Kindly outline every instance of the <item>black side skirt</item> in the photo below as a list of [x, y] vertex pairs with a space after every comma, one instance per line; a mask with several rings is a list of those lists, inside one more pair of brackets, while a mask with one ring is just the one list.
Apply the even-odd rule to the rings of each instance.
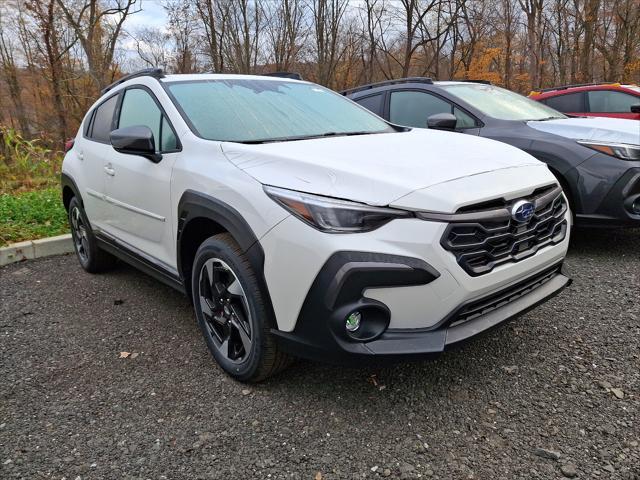
[[167, 285], [172, 287], [185, 295], [186, 293], [183, 282], [176, 271], [160, 263], [151, 257], [141, 252], [135, 251], [132, 247], [128, 246], [103, 232], [94, 232], [100, 247], [104, 250], [145, 273]]

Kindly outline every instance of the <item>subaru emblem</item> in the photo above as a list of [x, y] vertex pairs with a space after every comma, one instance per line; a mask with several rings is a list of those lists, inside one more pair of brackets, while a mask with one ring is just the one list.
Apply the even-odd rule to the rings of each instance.
[[517, 222], [522, 223], [528, 222], [533, 215], [535, 211], [535, 207], [533, 203], [525, 200], [518, 200], [513, 206], [511, 210], [511, 215], [513, 219]]

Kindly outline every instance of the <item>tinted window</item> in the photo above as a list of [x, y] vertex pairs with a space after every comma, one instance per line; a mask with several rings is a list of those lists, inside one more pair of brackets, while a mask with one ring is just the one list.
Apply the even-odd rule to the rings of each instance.
[[398, 91], [391, 94], [390, 107], [390, 121], [397, 124], [421, 128], [425, 128], [428, 117], [434, 114], [441, 113], [453, 113], [457, 119], [457, 123], [456, 128], [471, 128], [476, 126], [475, 119], [450, 103], [440, 98], [428, 93], [415, 91]]
[[382, 115], [382, 108], [383, 94], [377, 94], [355, 100], [358, 104], [378, 115]]
[[614, 91], [599, 90], [599, 91], [588, 91], [589, 107], [589, 111], [592, 112], [630, 113], [630, 107], [636, 104], [640, 104], [640, 98], [622, 92]]
[[559, 111], [568, 113], [573, 112], [584, 112], [585, 110], [583, 104], [583, 93], [571, 93], [552, 97], [545, 100], [545, 103], [549, 106]]
[[425, 128], [427, 124], [427, 118], [433, 114], [442, 113], [452, 113], [452, 105], [449, 103], [433, 95], [422, 92], [414, 91], [399, 91], [391, 93], [390, 106], [390, 121], [396, 124], [414, 127]]
[[139, 88], [126, 90], [122, 103], [119, 121], [118, 128], [133, 126], [146, 126], [150, 128], [154, 137], [156, 148], [159, 151], [166, 151], [175, 150], [177, 146], [176, 137], [163, 114], [153, 98], [147, 91]]
[[109, 136], [112, 129], [112, 123], [114, 111], [117, 103], [118, 95], [115, 95], [97, 107], [94, 115], [93, 116], [93, 120], [90, 137], [91, 138], [97, 141], [106, 142], [110, 141]]
[[356, 132], [379, 133], [393, 131], [385, 122], [369, 112], [356, 106], [342, 96], [323, 87], [314, 84], [276, 79], [205, 79], [191, 82], [166, 82], [176, 103], [196, 134], [210, 140], [241, 142], [273, 141], [321, 136], [329, 133], [338, 135]]
[[456, 107], [453, 108], [453, 113], [457, 120], [456, 128], [460, 129], [469, 128], [474, 128], [478, 126], [474, 118], [464, 112]]

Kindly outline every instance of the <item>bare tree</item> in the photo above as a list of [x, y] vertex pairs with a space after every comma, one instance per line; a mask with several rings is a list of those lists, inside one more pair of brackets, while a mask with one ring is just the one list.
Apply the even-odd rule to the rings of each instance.
[[137, 0], [109, 0], [105, 1], [93, 0], [56, 0], [62, 11], [68, 23], [74, 31], [82, 46], [86, 59], [89, 72], [97, 87], [101, 89], [111, 81], [115, 48], [122, 32], [123, 24], [130, 15], [140, 10], [135, 8]]
[[192, 2], [188, 0], [169, 0], [163, 5], [168, 15], [168, 27], [173, 44], [174, 51], [173, 66], [173, 70], [177, 73], [192, 73], [197, 71], [197, 58], [196, 47], [198, 39], [197, 32], [198, 27], [195, 9]]
[[229, 0], [225, 6], [223, 15], [228, 19], [227, 31], [224, 39], [226, 40], [225, 47], [226, 63], [234, 72], [243, 73], [254, 73], [258, 62], [260, 39], [260, 35], [262, 31], [263, 13], [261, 3], [247, 0]]
[[195, 6], [201, 23], [204, 30], [204, 38], [207, 46], [205, 53], [209, 60], [212, 70], [216, 72], [220, 72], [224, 71], [225, 64], [224, 60], [223, 41], [228, 21], [228, 15], [229, 9], [221, 7], [221, 1], [215, 2], [212, 0], [196, 0]]
[[316, 73], [316, 80], [325, 85], [332, 85], [333, 81], [333, 76], [340, 58], [340, 40], [341, 24], [348, 4], [348, 0], [313, 0], [311, 6], [313, 16], [314, 28], [314, 33]]
[[29, 0], [26, 4], [26, 8], [30, 11], [35, 22], [35, 28], [33, 32], [33, 39], [45, 67], [44, 71], [52, 96], [55, 115], [57, 120], [58, 138], [62, 141], [67, 138], [69, 132], [67, 116], [67, 111], [63, 97], [63, 87], [66, 80], [63, 70], [63, 58], [76, 42], [76, 36], [65, 35], [65, 25], [61, 24], [58, 7], [55, 0], [40, 1], [36, 0]]
[[141, 60], [149, 67], [160, 67], [167, 70], [169, 66], [170, 39], [170, 35], [158, 28], [154, 27], [141, 27], [133, 35], [136, 46], [136, 51]]
[[289, 71], [295, 62], [299, 60], [299, 56], [306, 35], [304, 19], [304, 9], [301, 0], [283, 0], [279, 2], [267, 3], [265, 8], [267, 17], [266, 31], [268, 55], [276, 70], [283, 71]]
[[17, 121], [17, 125], [21, 133], [26, 136], [30, 136], [31, 131], [22, 97], [22, 89], [18, 74], [18, 69], [14, 53], [17, 49], [15, 44], [11, 40], [12, 35], [7, 30], [7, 20], [0, 7], [0, 68], [6, 84], [9, 95], [15, 109], [15, 116]]

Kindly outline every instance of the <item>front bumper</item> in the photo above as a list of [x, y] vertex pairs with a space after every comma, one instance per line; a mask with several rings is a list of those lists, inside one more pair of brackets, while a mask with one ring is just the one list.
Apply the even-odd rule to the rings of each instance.
[[272, 330], [281, 348], [296, 356], [337, 364], [426, 357], [440, 354], [452, 345], [462, 342], [524, 313], [554, 296], [571, 283], [561, 263], [545, 269], [524, 279], [481, 298], [465, 303], [433, 327], [422, 329], [382, 329], [382, 334], [366, 342], [355, 339], [344, 329], [344, 319], [351, 311], [358, 310], [364, 312], [362, 329], [367, 322], [368, 308], [379, 309], [380, 315], [384, 315], [385, 305], [362, 296], [362, 284], [385, 282], [389, 286], [402, 282], [413, 284], [429, 283], [437, 278], [427, 264], [402, 264], [407, 260], [400, 257], [378, 257], [376, 264], [368, 271], [364, 270], [357, 252], [342, 252], [329, 260], [317, 278], [312, 291], [306, 301], [295, 329], [291, 332]]
[[634, 211], [634, 203], [640, 206], [640, 162], [627, 162], [602, 154], [598, 154], [574, 169], [569, 175], [575, 177], [572, 181], [578, 186], [580, 196], [576, 210], [576, 226], [583, 227], [640, 227], [640, 212]]

